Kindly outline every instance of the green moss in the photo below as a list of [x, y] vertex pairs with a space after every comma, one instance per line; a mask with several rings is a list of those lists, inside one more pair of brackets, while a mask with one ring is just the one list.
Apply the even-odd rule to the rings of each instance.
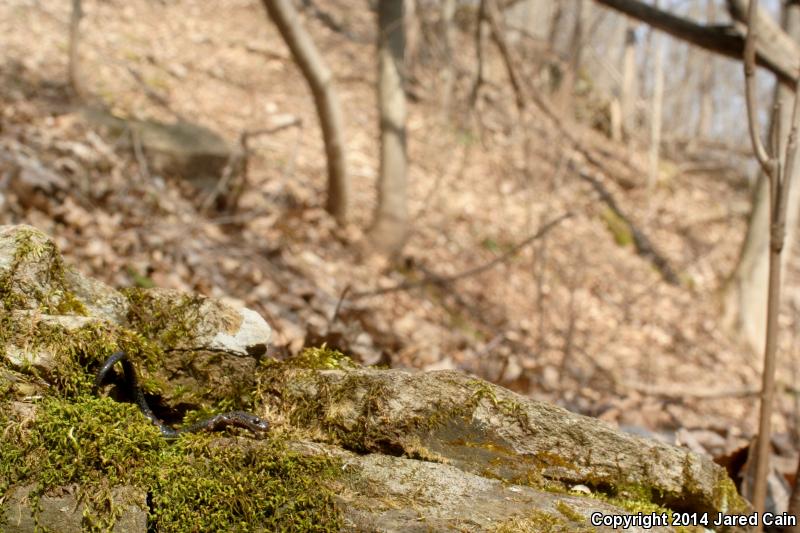
[[[70, 290], [66, 279], [68, 270], [56, 245], [43, 233], [33, 228], [24, 227], [17, 229], [15, 235], [15, 251], [10, 265], [0, 276], [0, 299], [5, 310], [30, 309], [35, 304], [34, 309], [46, 314], [63, 315], [87, 315], [86, 307]], [[20, 271], [24, 266], [36, 268], [40, 270], [35, 277], [48, 290], [44, 290], [35, 283], [26, 283], [26, 275], [20, 275]]]
[[581, 524], [586, 522], [585, 518], [582, 514], [577, 511], [572, 507], [563, 501], [558, 501], [556, 504], [556, 509], [569, 520], [576, 523]]
[[473, 379], [469, 383], [473, 390], [471, 398], [462, 406], [457, 406], [452, 415], [467, 416], [471, 418], [475, 410], [483, 399], [488, 399], [499, 412], [508, 417], [515, 420], [523, 427], [529, 427], [529, 422], [528, 417], [522, 404], [511, 397], [501, 400], [498, 399], [496, 393], [497, 388], [485, 381], [478, 379]]
[[109, 399], [81, 398], [74, 402], [48, 397], [38, 404], [35, 421], [30, 425], [7, 417], [8, 409], [3, 409], [0, 424], [8, 429], [6, 437], [0, 445], [0, 471], [8, 482], [0, 488], [3, 495], [11, 486], [33, 484], [32, 508], [36, 509], [40, 497], [49, 490], [78, 482], [80, 490], [79, 496], [87, 505], [83, 523], [85, 530], [109, 530], [120, 510], [111, 504], [110, 488], [115, 485], [129, 482], [134, 475], [155, 462], [159, 452], [166, 445], [157, 428], [148, 422], [133, 405], [116, 403]]
[[200, 308], [206, 299], [198, 295], [183, 295], [174, 299], [168, 299], [159, 293], [140, 288], [127, 288], [120, 291], [127, 299], [129, 303], [127, 318], [130, 327], [146, 338], [150, 339], [162, 347], [175, 347], [180, 345], [180, 341], [192, 336], [200, 319]]
[[[39, 356], [50, 353], [55, 361], [48, 365], [51, 375], [39, 376], [36, 369], [28, 365], [26, 372], [36, 377], [43, 377], [49, 383], [55, 386], [53, 393], [66, 397], [90, 393], [93, 385], [93, 375], [89, 369], [94, 369], [114, 351], [124, 350], [135, 359], [153, 367], [162, 355], [158, 347], [133, 331], [101, 321], [91, 321], [80, 327], [68, 328], [57, 322], [34, 316], [16, 317], [7, 312], [0, 311], [0, 347], [14, 346], [24, 353]], [[0, 366], [5, 361], [0, 358]]]
[[546, 511], [540, 510], [535, 510], [522, 516], [516, 517], [503, 522], [491, 530], [494, 533], [589, 533], [597, 530], [589, 525], [583, 525], [585, 521], [581, 515], [577, 525], [570, 517], [567, 521], [562, 517]]
[[328, 348], [326, 342], [319, 347], [315, 347], [305, 348], [301, 353], [294, 357], [288, 359], [283, 363], [294, 368], [321, 370], [356, 368], [358, 365], [353, 362], [348, 356], [337, 350]]
[[632, 492], [625, 491], [621, 491], [616, 494], [611, 495], [600, 493], [593, 493], [600, 499], [634, 514], [640, 512], [647, 514], [653, 512], [660, 513], [668, 510], [664, 507], [654, 502], [648, 490], [641, 490]]
[[611, 233], [616, 243], [620, 246], [627, 246], [633, 244], [633, 235], [630, 226], [630, 224], [610, 208], [606, 207], [601, 211], [601, 217]]
[[147, 289], [155, 287], [155, 283], [150, 277], [140, 273], [138, 270], [131, 266], [127, 266], [126, 271], [129, 276], [133, 282], [135, 287]]
[[[134, 406], [91, 397], [95, 368], [114, 351], [125, 350], [140, 369], [157, 367], [164, 359], [164, 348], [194, 334], [203, 298], [187, 296], [168, 306], [164, 300], [135, 290], [125, 291], [131, 303], [128, 328], [96, 320], [69, 327], [36, 313], [11, 313], [12, 309], [29, 310], [31, 302], [44, 302], [33, 310], [46, 314], [83, 314], [76, 298], [64, 288], [45, 294], [17, 282], [16, 266], [0, 278], [0, 349], [12, 348], [21, 355], [22, 367], [13, 371], [23, 377], [41, 378], [51, 386], [40, 389], [46, 396], [38, 405], [33, 423], [12, 419], [10, 406], [1, 402], [15, 394], [14, 383], [4, 377], [0, 385], [0, 428], [4, 428], [0, 446], [0, 501], [11, 487], [34, 484], [33, 505], [46, 491], [74, 483], [79, 484], [79, 496], [84, 503], [83, 529], [108, 531], [122, 512], [111, 496], [113, 486], [131, 485], [151, 494], [154, 504], [150, 517], [160, 531], [186, 531], [215, 530], [324, 531], [340, 529], [330, 486], [337, 469], [335, 462], [326, 458], [304, 456], [287, 450], [283, 443], [272, 441], [245, 449], [226, 440], [208, 436], [186, 436], [168, 446], [157, 429]], [[55, 248], [34, 230], [21, 235], [14, 266], [33, 259], [46, 263], [49, 280], [63, 279], [63, 265]], [[307, 354], [306, 364], [324, 367], [346, 364], [344, 355], [324, 348]], [[0, 358], [0, 372], [12, 372], [8, 358]], [[213, 412], [230, 408], [224, 399], [212, 408]], [[154, 382], [144, 374], [143, 385], [152, 392]], [[209, 414], [202, 411], [186, 416], [189, 421]], [[40, 366], [37, 360], [52, 358], [51, 362]]]
[[734, 483], [725, 472], [721, 470], [719, 478], [714, 488], [714, 506], [721, 512], [731, 514], [745, 514], [751, 511], [746, 502], [738, 492]]
[[[376, 415], [386, 410], [387, 385], [379, 381], [373, 381], [355, 372], [343, 372], [340, 381], [331, 381], [319, 371], [355, 369], [360, 367], [346, 356], [324, 346], [307, 349], [297, 356], [283, 361], [263, 361], [256, 397], [275, 397], [281, 411], [287, 413], [293, 430], [315, 432], [315, 438], [341, 445], [348, 449], [359, 452], [388, 452], [395, 454], [399, 452], [398, 435], [409, 435], [418, 418], [408, 417], [405, 428], [391, 428], [392, 435], [386, 435], [387, 427]], [[286, 388], [313, 388], [315, 393], [286, 397]], [[352, 410], [359, 410], [354, 418]]]
[[205, 436], [184, 439], [164, 457], [159, 468], [160, 475], [153, 487], [156, 520], [160, 531], [192, 531], [253, 530], [255, 525], [269, 531], [337, 531], [340, 525], [338, 515], [333, 504], [333, 492], [323, 484], [332, 479], [336, 471], [336, 465], [332, 460], [318, 457], [308, 457], [288, 451], [282, 444], [272, 441], [263, 446], [252, 447], [216, 445]]
[[457, 143], [464, 146], [471, 146], [475, 144], [478, 140], [474, 132], [467, 129], [460, 128], [454, 131], [454, 137]]
[[8, 417], [9, 408], [1, 410], [0, 427], [6, 427], [6, 436], [0, 444], [0, 493], [5, 494], [11, 486], [35, 483], [34, 498], [38, 498], [48, 490], [74, 483], [80, 484], [79, 498], [87, 504], [83, 524], [86, 529], [108, 530], [121, 513], [111, 502], [111, 487], [128, 484], [152, 495], [150, 520], [158, 531], [255, 531], [337, 531], [340, 526], [339, 516], [334, 506], [331, 486], [338, 467], [335, 461], [324, 457], [305, 456], [288, 450], [283, 443], [276, 441], [247, 444], [206, 435], [186, 435], [173, 444], [167, 444], [156, 428], [133, 405], [118, 403], [106, 398], [80, 397], [73, 401], [46, 397], [38, 406], [36, 418], [30, 426]]

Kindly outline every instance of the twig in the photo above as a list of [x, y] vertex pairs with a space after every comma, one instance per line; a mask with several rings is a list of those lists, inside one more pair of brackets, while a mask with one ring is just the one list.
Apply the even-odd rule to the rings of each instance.
[[[542, 238], [536, 254], [535, 267], [537, 312], [538, 316], [537, 339], [537, 353], [540, 354], [544, 352], [545, 338], [545, 318], [547, 314], [545, 311], [545, 278], [547, 255], [547, 238]], [[544, 221], [544, 215], [542, 215], [542, 224]]]
[[[780, 109], [776, 106], [770, 145], [765, 147], [759, 134], [755, 79], [756, 53], [758, 0], [750, 0], [748, 11], [748, 28], [744, 51], [745, 90], [750, 137], [755, 155], [769, 182], [769, 261], [767, 303], [767, 319], [762, 376], [758, 434], [756, 444], [751, 450], [748, 460], [754, 463], [754, 480], [751, 499], [756, 512], [762, 514], [766, 508], [767, 485], [770, 455], [771, 419], [774, 408], [776, 359], [781, 283], [782, 254], [785, 238], [786, 212], [797, 146], [796, 142], [800, 85], [795, 83], [795, 96], [793, 105], [791, 129], [783, 156], [780, 147]], [[762, 531], [762, 525], [758, 524], [756, 531]], [[794, 493], [792, 499], [798, 498]]]
[[237, 173], [237, 168], [241, 184], [239, 187], [239, 193], [236, 198], [234, 205], [238, 203], [238, 197], [241, 193], [248, 176], [250, 152], [249, 144], [249, 140], [258, 136], [273, 134], [288, 128], [302, 125], [302, 121], [298, 116], [292, 120], [274, 127], [243, 131], [239, 137], [239, 144], [240, 150], [235, 152], [230, 155], [222, 172], [222, 176], [212, 191], [206, 196], [201, 205], [201, 210], [208, 210], [216, 201], [228, 187]]
[[[480, 349], [474, 352], [474, 357], [477, 359], [481, 359], [485, 355], [489, 354], [496, 347], [506, 340], [506, 334], [503, 332], [499, 332], [491, 339]], [[499, 373], [499, 378], [502, 378], [503, 375], [507, 366], [508, 359], [506, 357], [505, 363], [502, 369]]]
[[69, 40], [68, 47], [69, 51], [68, 60], [68, 81], [72, 90], [77, 97], [82, 98], [86, 96], [86, 92], [82, 75], [82, 70], [79, 64], [80, 60], [78, 51], [80, 38], [80, 23], [85, 14], [82, 9], [82, 4], [81, 0], [72, 0], [72, 8], [69, 29]]
[[567, 280], [569, 294], [567, 306], [567, 325], [563, 335], [563, 345], [561, 357], [558, 370], [559, 374], [559, 382], [563, 384], [567, 368], [572, 358], [575, 341], [575, 335], [577, 319], [576, 292], [580, 285], [578, 279], [581, 275], [581, 271], [585, 264], [582, 249], [578, 248], [578, 257], [570, 275]]
[[339, 22], [333, 18], [331, 14], [321, 9], [311, 0], [303, 0], [302, 7], [309, 10], [313, 16], [317, 19], [325, 26], [333, 32], [341, 34], [349, 40], [359, 44], [368, 44], [374, 40], [366, 36], [358, 35], [346, 28]]
[[698, 390], [694, 388], [674, 387], [656, 387], [651, 385], [647, 386], [631, 383], [621, 383], [623, 387], [647, 396], [656, 397], [674, 401], [678, 401], [686, 399], [705, 400], [754, 397], [759, 395], [760, 389], [756, 387], [727, 388], [712, 390]]
[[144, 153], [140, 137], [137, 131], [133, 128], [129, 130], [130, 132], [134, 152], [137, 162], [140, 176], [144, 182], [149, 181], [151, 177], [146, 157]]
[[537, 232], [516, 245], [503, 254], [484, 264], [451, 276], [440, 276], [432, 273], [426, 278], [418, 281], [406, 282], [387, 288], [370, 291], [354, 293], [350, 299], [354, 300], [396, 292], [403, 291], [428, 285], [443, 285], [482, 273], [507, 260], [528, 245], [542, 237], [564, 220], [574, 216], [572, 212], [567, 212], [554, 219], [541, 227]]
[[328, 329], [335, 323], [338, 318], [342, 304], [352, 287], [348, 283], [345, 287], [341, 294], [336, 306], [333, 314], [328, 322]]

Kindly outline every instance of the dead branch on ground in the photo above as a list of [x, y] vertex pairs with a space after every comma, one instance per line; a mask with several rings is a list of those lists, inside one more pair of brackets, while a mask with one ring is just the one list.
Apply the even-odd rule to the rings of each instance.
[[399, 292], [430, 285], [447, 285], [460, 280], [480, 274], [508, 260], [530, 244], [541, 238], [563, 221], [574, 216], [572, 212], [567, 212], [545, 224], [536, 232], [499, 256], [484, 264], [453, 275], [447, 276], [431, 273], [421, 280], [415, 281], [407, 281], [391, 287], [369, 291], [354, 293], [348, 298], [353, 301], [394, 292]]
[[680, 285], [680, 279], [666, 257], [658, 251], [650, 240], [641, 229], [634, 225], [628, 216], [621, 210], [613, 196], [598, 178], [593, 176], [585, 169], [579, 166], [572, 160], [569, 167], [582, 179], [590, 184], [603, 202], [616, 216], [620, 218], [630, 231], [637, 254], [651, 262], [656, 269], [660, 272], [664, 280], [673, 285]]
[[274, 134], [289, 128], [302, 126], [302, 119], [296, 116], [294, 119], [270, 128], [243, 131], [239, 137], [239, 149], [232, 152], [222, 172], [222, 176], [212, 191], [208, 193], [201, 204], [201, 210], [207, 210], [213, 205], [227, 192], [227, 200], [230, 204], [226, 210], [233, 213], [237, 210], [238, 202], [243, 192], [249, 176], [249, 164], [251, 153], [249, 141], [256, 137]]

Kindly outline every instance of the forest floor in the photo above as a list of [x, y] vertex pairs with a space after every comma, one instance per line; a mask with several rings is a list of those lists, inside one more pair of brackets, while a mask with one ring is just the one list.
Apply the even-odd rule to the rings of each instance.
[[[181, 115], [219, 132], [234, 144], [241, 133], [301, 119], [302, 125], [252, 139], [247, 186], [234, 213], [203, 208], [203, 196], [190, 183], [150, 173], [131, 150], [86, 124], [67, 94], [66, 71], [69, 2], [13, 0], [0, 4], [0, 76], [0, 149], [42, 162], [41, 181], [13, 188], [0, 157], [0, 224], [30, 223], [55, 237], [67, 259], [81, 271], [118, 287], [149, 284], [235, 299], [263, 314], [275, 329], [275, 354], [279, 356], [325, 341], [366, 363], [425, 369], [458, 369], [621, 426], [721, 453], [745, 444], [754, 432], [759, 402], [736, 392], [758, 388], [760, 359], [721, 327], [719, 293], [734, 264], [744, 234], [750, 194], [740, 163], [716, 159], [719, 168], [708, 173], [694, 160], [663, 160], [657, 185], [648, 191], [645, 151], [609, 141], [584, 120], [554, 120], [532, 102], [518, 112], [498, 54], [487, 45], [486, 80], [473, 111], [468, 103], [476, 65], [471, 33], [461, 32], [453, 61], [456, 83], [449, 117], [442, 109], [442, 52], [423, 36], [410, 68], [408, 125], [410, 237], [401, 257], [393, 263], [369, 253], [365, 235], [374, 209], [378, 161], [373, 13], [366, 8], [347, 9], [348, 0], [324, 2], [324, 9], [353, 35], [339, 34], [308, 13], [303, 17], [333, 71], [346, 118], [347, 158], [353, 181], [351, 222], [339, 229], [323, 209], [327, 170], [314, 107], [305, 83], [258, 1], [145, 0], [86, 2], [81, 54], [86, 86], [118, 115], [170, 121]], [[589, 172], [677, 271], [680, 284], [671, 284], [614, 229], [615, 219], [580, 171]], [[445, 283], [427, 283], [370, 296], [362, 293], [466, 272], [513, 250], [508, 257], [482, 272]], [[781, 392], [774, 426], [785, 437], [796, 431], [794, 397]], [[793, 334], [784, 332], [779, 381], [792, 383]], [[573, 213], [541, 238], [515, 250], [543, 224], [567, 212]], [[535, 61], [526, 62], [524, 79], [536, 79]], [[592, 110], [590, 100], [579, 97], [574, 109]]]

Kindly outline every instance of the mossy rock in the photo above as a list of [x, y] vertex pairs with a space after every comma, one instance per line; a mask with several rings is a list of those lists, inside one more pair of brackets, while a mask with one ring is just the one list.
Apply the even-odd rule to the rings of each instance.
[[710, 459], [681, 448], [623, 433], [596, 419], [574, 414], [545, 402], [537, 402], [487, 382], [452, 371], [418, 373], [406, 371], [344, 368], [317, 370], [277, 362], [264, 386], [297, 425], [312, 427], [328, 441], [362, 452], [402, 455], [446, 463], [471, 473], [550, 490], [564, 491], [579, 483], [612, 500], [641, 500], [668, 508], [700, 513], [746, 512], [750, 505], [739, 496], [727, 473]]
[[[617, 432], [606, 425], [456, 372], [419, 373], [363, 368], [323, 345], [280, 363], [264, 356], [270, 331], [261, 318], [212, 299], [166, 291], [115, 290], [85, 278], [65, 265], [52, 241], [31, 227], [0, 228], [0, 428], [0, 530], [158, 532], [181, 531], [614, 531], [587, 523], [592, 512], [607, 514], [682, 511], [734, 512], [748, 509], [721, 468], [690, 452]], [[106, 358], [117, 349], [126, 351], [139, 371], [156, 414], [172, 423], [189, 422], [221, 410], [243, 408], [271, 421], [273, 430], [265, 441], [243, 432], [185, 435], [168, 442], [134, 404], [122, 402], [125, 388], [112, 383], [98, 397], [93, 389], [94, 373]], [[590, 497], [569, 492], [576, 483], [592, 488]]]

